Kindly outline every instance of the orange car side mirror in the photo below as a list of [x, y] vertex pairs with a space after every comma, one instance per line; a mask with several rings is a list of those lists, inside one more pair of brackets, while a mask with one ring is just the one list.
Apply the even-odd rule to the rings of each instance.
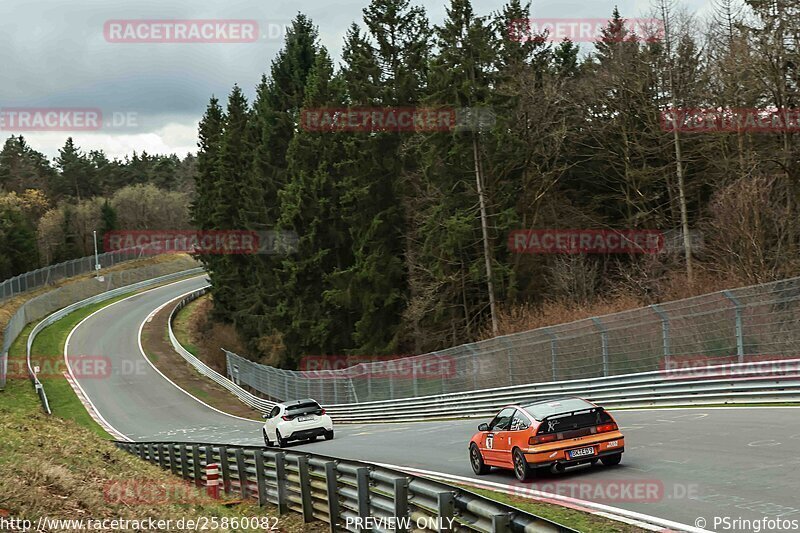
[[483, 423], [478, 426], [478, 431], [489, 431], [489, 426], [487, 423]]

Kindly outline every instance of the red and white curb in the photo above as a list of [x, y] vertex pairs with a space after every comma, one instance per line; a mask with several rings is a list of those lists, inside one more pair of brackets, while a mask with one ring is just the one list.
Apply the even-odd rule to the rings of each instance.
[[455, 483], [466, 486], [499, 492], [507, 495], [560, 506], [632, 525], [650, 531], [665, 533], [681, 532], [698, 533], [711, 533], [705, 529], [619, 508], [593, 502], [521, 487], [510, 488], [509, 485], [448, 474], [395, 465], [376, 463], [380, 466], [448, 483]]
[[118, 440], [128, 441], [131, 439], [120, 433], [108, 423], [105, 420], [96, 410], [94, 406], [85, 395], [83, 391], [78, 385], [72, 377], [69, 372], [64, 372], [63, 375], [82, 404], [93, 420], [107, 432]]

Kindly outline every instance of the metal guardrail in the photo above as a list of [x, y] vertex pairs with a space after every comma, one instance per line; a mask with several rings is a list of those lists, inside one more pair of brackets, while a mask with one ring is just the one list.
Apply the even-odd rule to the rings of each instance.
[[[220, 464], [224, 493], [240, 498], [257, 500], [259, 505], [274, 504], [281, 515], [293, 511], [302, 514], [304, 522], [321, 521], [330, 524], [330, 531], [429, 531], [438, 533], [475, 531], [484, 533], [537, 532], [577, 532], [569, 527], [478, 495], [461, 488], [375, 465], [318, 455], [265, 448], [227, 445], [163, 442], [117, 442], [116, 446], [192, 482], [199, 488], [205, 485], [205, 466], [212, 464]], [[376, 527], [359, 527], [358, 518], [383, 519], [384, 528], [376, 521]]]
[[38, 323], [32, 330], [27, 340], [26, 351], [27, 366], [29, 374], [39, 396], [45, 411], [48, 415], [52, 414], [44, 387], [34, 372], [31, 357], [32, 347], [36, 337], [42, 330], [71, 313], [81, 308], [110, 299], [123, 294], [194, 274], [198, 274], [204, 271], [202, 267], [177, 272], [131, 284], [107, 291], [86, 299], [71, 304], [49, 315]]
[[645, 407], [755, 403], [800, 403], [800, 359], [791, 359], [694, 368], [674, 369], [669, 371], [641, 373], [611, 377], [534, 384], [445, 395], [359, 404], [324, 405], [331, 417], [340, 422], [395, 421], [412, 421], [458, 417], [480, 417], [492, 415], [506, 405], [534, 399], [565, 395], [576, 395], [610, 408], [638, 408]]
[[210, 287], [204, 287], [183, 297], [170, 313], [168, 323], [168, 334], [173, 347], [190, 365], [202, 375], [207, 377], [233, 394], [241, 401], [250, 407], [267, 413], [276, 403], [259, 397], [258, 397], [245, 390], [229, 379], [211, 368], [181, 345], [174, 333], [173, 322], [177, 313], [189, 303], [209, 292]]
[[[326, 404], [358, 403], [460, 393], [528, 384], [616, 376], [656, 371], [692, 358], [744, 363], [766, 354], [778, 354], [787, 358], [800, 357], [800, 277], [776, 282], [731, 290], [499, 337], [400, 360], [411, 371], [387, 372], [387, 361], [363, 363], [343, 369], [291, 371], [269, 367], [228, 352], [228, 374], [237, 382], [271, 397], [286, 398], [311, 396]], [[438, 374], [424, 366], [436, 360], [441, 368]], [[326, 356], [313, 356], [314, 362], [324, 366]], [[332, 367], [342, 359], [333, 358]]]

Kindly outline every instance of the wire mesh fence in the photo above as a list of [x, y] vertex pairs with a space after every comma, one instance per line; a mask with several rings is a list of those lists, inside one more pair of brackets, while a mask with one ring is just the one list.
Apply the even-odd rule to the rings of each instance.
[[199, 266], [195, 260], [186, 256], [180, 256], [172, 260], [127, 270], [105, 273], [102, 278], [92, 278], [75, 281], [30, 299], [23, 304], [12, 316], [3, 332], [3, 342], [0, 351], [0, 389], [4, 388], [7, 377], [27, 377], [27, 368], [22, 368], [16, 363], [9, 369], [8, 354], [11, 345], [28, 323], [38, 320], [61, 308], [104, 292], [168, 274], [184, 271]]
[[798, 357], [800, 353], [800, 277], [776, 282], [709, 294], [609, 315], [503, 336], [427, 354], [392, 360], [380, 358], [345, 368], [287, 371], [256, 363], [227, 351], [227, 371], [233, 381], [277, 400], [287, 400], [310, 397], [328, 405], [387, 400], [454, 393], [543, 382], [570, 380], [663, 370], [666, 378], [671, 369]]
[[[53, 283], [58, 280], [83, 274], [94, 271], [96, 263], [95, 256], [88, 256], [45, 267], [10, 278], [0, 283], [0, 302], [27, 291]], [[104, 268], [110, 267], [122, 262], [140, 258], [146, 253], [146, 247], [138, 247], [99, 254], [96, 261]]]

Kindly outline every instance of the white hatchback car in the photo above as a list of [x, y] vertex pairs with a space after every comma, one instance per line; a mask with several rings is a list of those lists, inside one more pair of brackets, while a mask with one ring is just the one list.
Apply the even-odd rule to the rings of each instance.
[[285, 447], [289, 441], [303, 440], [314, 441], [317, 437], [322, 436], [327, 440], [334, 439], [334, 433], [332, 421], [323, 408], [313, 399], [306, 399], [276, 404], [269, 414], [263, 416], [266, 420], [263, 429], [263, 435], [266, 446], [272, 446], [274, 442], [280, 447]]

